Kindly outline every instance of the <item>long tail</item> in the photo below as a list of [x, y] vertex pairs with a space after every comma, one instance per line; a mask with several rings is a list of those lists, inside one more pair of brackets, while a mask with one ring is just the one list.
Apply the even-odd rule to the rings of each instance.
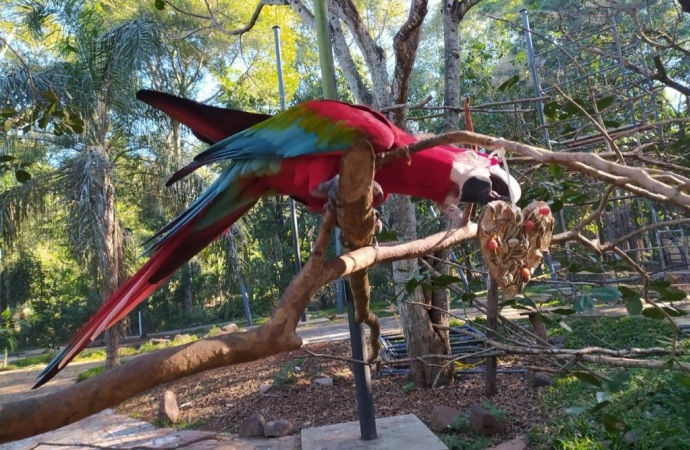
[[147, 249], [151, 256], [148, 262], [110, 296], [99, 309], [77, 332], [70, 341], [41, 372], [33, 389], [36, 389], [51, 379], [71, 361], [75, 356], [104, 331], [123, 318], [162, 284], [183, 264], [217, 238], [255, 204], [265, 191], [260, 179], [240, 180], [237, 176], [237, 169], [230, 165], [219, 177], [188, 209], [172, 221], [149, 240], [161, 238]]
[[137, 99], [150, 105], [162, 111], [169, 116], [189, 127], [198, 139], [210, 144], [215, 143], [227, 137], [266, 120], [273, 116], [262, 114], [252, 113], [238, 110], [215, 107], [165, 93], [151, 90], [139, 90], [136, 95]]

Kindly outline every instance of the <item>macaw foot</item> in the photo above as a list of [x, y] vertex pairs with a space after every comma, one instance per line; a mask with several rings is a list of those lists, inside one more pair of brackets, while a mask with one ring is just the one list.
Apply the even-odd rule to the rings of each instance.
[[[329, 180], [322, 182], [315, 191], [312, 192], [313, 195], [319, 197], [327, 197], [326, 208], [335, 208], [343, 206], [338, 199], [339, 181], [339, 175], [337, 175]], [[377, 205], [381, 204], [385, 198], [383, 190], [381, 186], [378, 182], [374, 181], [373, 184], [373, 190], [374, 204]]]
[[461, 211], [456, 205], [449, 204], [439, 205], [441, 212], [448, 217], [451, 223], [451, 226], [455, 228], [460, 228], [466, 226], [469, 222], [476, 209], [476, 203], [467, 204]]

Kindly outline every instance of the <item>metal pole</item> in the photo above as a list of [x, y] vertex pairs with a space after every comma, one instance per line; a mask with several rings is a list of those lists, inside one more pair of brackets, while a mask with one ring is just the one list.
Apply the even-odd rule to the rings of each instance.
[[[356, 389], [356, 394], [359, 416], [361, 438], [366, 441], [370, 440], [374, 440], [378, 438], [377, 433], [373, 401], [370, 372], [370, 366], [362, 364], [353, 364], [352, 369], [354, 373]], [[351, 344], [353, 359], [362, 361], [366, 361], [367, 357], [366, 352], [366, 340], [365, 335], [362, 329], [363, 325], [355, 321], [354, 300], [349, 283], [345, 282], [345, 290], [347, 298], [348, 319], [351, 338]]]
[[[342, 314], [344, 307], [344, 287], [342, 278], [339, 278], [336, 283], [337, 289], [336, 296], [337, 306], [337, 310], [338, 314]], [[340, 231], [339, 228], [336, 228], [335, 233], [335, 251], [336, 255], [340, 255], [341, 253]]]
[[239, 283], [241, 292], [243, 306], [247, 323], [247, 326], [253, 326], [253, 322], [249, 305], [248, 296], [242, 277], [240, 275], [239, 279]]
[[[337, 99], [336, 82], [329, 25], [326, 0], [314, 0], [314, 11], [316, 26], [324, 99]], [[362, 440], [372, 440], [377, 438], [376, 425], [371, 388], [370, 368], [356, 363], [353, 368], [355, 379], [356, 395], [358, 407], [361, 436]], [[341, 297], [343, 288], [348, 300], [348, 319], [350, 330], [350, 337], [353, 359], [364, 358], [365, 346], [365, 336], [362, 330], [362, 325], [355, 321], [353, 297], [348, 285], [341, 280], [338, 285]], [[339, 249], [340, 241], [340, 232], [337, 228], [335, 232], [336, 246]]]
[[316, 26], [316, 30], [319, 53], [320, 64], [322, 79], [321, 78], [324, 98], [329, 99], [337, 99], [336, 81], [329, 23], [327, 17], [327, 7], [326, 0], [314, 0], [313, 5]]
[[[282, 66], [282, 62], [280, 38], [280, 27], [277, 25], [273, 27], [274, 33], [275, 47], [277, 66], [279, 88], [279, 92], [281, 111], [285, 110], [286, 105]], [[295, 269], [296, 273], [300, 272], [302, 268], [301, 254], [300, 250], [297, 218], [296, 213], [296, 207], [294, 199], [290, 198], [291, 225], [293, 238], [293, 245], [295, 256]], [[301, 322], [306, 322], [307, 318], [305, 311], [301, 317]]]
[[138, 311], [139, 327], [139, 337], [143, 337], [142, 317], [141, 311]]
[[[542, 91], [539, 82], [536, 66], [533, 46], [532, 42], [530, 25], [526, 9], [522, 9], [521, 11], [526, 44], [530, 69], [535, 94], [535, 98], [542, 98]], [[537, 109], [539, 120], [543, 130], [545, 145], [547, 149], [552, 150], [548, 128], [546, 126], [546, 119], [544, 115], [544, 110], [543, 101], [540, 99], [537, 102]], [[556, 279], [556, 273], [550, 253], [545, 253], [544, 259], [548, 266], [552, 281]], [[565, 222], [561, 220], [562, 227], [565, 231]]]

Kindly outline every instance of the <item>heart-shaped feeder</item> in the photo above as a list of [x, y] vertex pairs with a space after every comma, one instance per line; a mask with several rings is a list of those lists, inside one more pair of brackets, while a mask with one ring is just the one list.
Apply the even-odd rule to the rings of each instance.
[[478, 234], [483, 258], [493, 278], [504, 291], [505, 298], [509, 299], [521, 292], [529, 281], [543, 257], [543, 252], [548, 251], [554, 226], [554, 219], [547, 204], [542, 201], [534, 201], [520, 211], [518, 207], [502, 201], [496, 201], [488, 204], [482, 212], [478, 226]]

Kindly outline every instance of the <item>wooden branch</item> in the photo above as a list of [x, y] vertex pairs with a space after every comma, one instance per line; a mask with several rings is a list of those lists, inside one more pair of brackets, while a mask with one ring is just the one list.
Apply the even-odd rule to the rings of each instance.
[[[346, 247], [350, 249], [357, 249], [371, 245], [378, 220], [373, 206], [375, 165], [375, 156], [372, 146], [367, 142], [361, 142], [349, 150], [342, 156], [340, 164], [337, 215], [342, 237]], [[370, 337], [371, 353], [367, 359], [369, 363], [377, 358], [380, 350], [379, 338], [380, 334], [380, 323], [378, 318], [369, 310], [371, 289], [368, 274], [368, 268], [353, 272], [349, 277], [350, 286], [354, 298], [355, 320], [359, 323], [364, 323], [370, 328]], [[379, 191], [377, 195], [383, 194]]]

